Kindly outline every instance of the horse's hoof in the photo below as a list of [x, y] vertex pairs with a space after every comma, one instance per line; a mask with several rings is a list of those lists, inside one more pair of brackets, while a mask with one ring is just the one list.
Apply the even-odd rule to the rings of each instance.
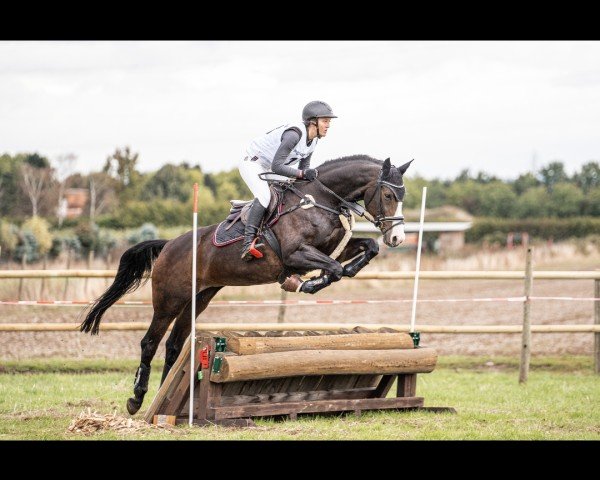
[[133, 414], [137, 413], [141, 406], [141, 402], [139, 402], [135, 399], [133, 398], [129, 398], [126, 403], [127, 409], [130, 415], [135, 415]]

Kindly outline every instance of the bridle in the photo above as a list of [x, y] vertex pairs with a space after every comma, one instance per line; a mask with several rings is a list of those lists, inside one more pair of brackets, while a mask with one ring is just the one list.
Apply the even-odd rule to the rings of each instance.
[[[381, 188], [386, 185], [393, 194], [397, 202], [399, 202], [404, 198], [405, 188], [404, 184], [398, 185], [382, 179], [383, 171], [380, 171], [376, 184], [375, 190], [369, 202], [365, 201], [365, 207], [367, 207], [376, 196], [377, 200], [377, 213], [375, 217], [372, 217], [366, 210], [364, 213], [365, 218], [375, 225], [385, 235], [388, 231], [396, 226], [405, 224], [404, 216], [386, 216], [383, 210], [381, 199]], [[382, 224], [389, 221], [396, 222], [384, 229]]]
[[[304, 205], [310, 204], [316, 207], [330, 212], [336, 214], [341, 214], [347, 217], [351, 216], [350, 211], [372, 223], [375, 227], [380, 229], [383, 235], [396, 226], [404, 224], [404, 216], [386, 216], [381, 202], [381, 189], [384, 185], [392, 192], [397, 202], [399, 202], [403, 199], [405, 190], [404, 184], [399, 185], [383, 180], [383, 171], [380, 171], [376, 182], [376, 187], [374, 193], [368, 203], [365, 198], [365, 208], [355, 201], [349, 201], [343, 198], [326, 186], [317, 178], [311, 182], [316, 184], [320, 189], [330, 194], [340, 201], [341, 205], [339, 211], [317, 202], [310, 196], [306, 196], [301, 192], [290, 182], [284, 182], [268, 179], [267, 176], [270, 172], [266, 172], [258, 174], [259, 177], [269, 183], [279, 183], [283, 188], [291, 191], [301, 199], [300, 203], [289, 208], [281, 213], [281, 216], [292, 212]], [[374, 218], [366, 209], [376, 195], [377, 199], [377, 213]], [[391, 226], [383, 229], [383, 223], [393, 221]]]
[[[344, 199], [323, 184], [318, 178], [312, 182], [316, 184], [323, 190], [336, 197], [341, 203], [345, 207], [362, 217], [363, 217], [380, 229], [383, 235], [396, 226], [404, 224], [404, 216], [386, 216], [383, 211], [383, 207], [381, 201], [381, 188], [386, 185], [392, 192], [397, 202], [400, 202], [404, 196], [405, 188], [404, 184], [400, 185], [394, 184], [383, 179], [383, 171], [380, 171], [376, 183], [375, 191], [368, 203], [365, 198], [365, 208], [355, 202], [351, 202]], [[374, 218], [366, 209], [376, 195], [377, 199], [377, 213]], [[387, 228], [383, 228], [383, 223], [389, 221], [396, 222]]]

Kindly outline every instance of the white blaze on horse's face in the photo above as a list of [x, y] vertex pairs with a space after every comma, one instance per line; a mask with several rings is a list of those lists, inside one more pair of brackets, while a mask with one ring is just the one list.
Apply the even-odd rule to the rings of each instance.
[[[405, 239], [404, 224], [400, 224], [394, 226], [388, 233], [386, 236], [387, 238], [386, 244], [391, 247], [396, 247], [402, 243]], [[402, 217], [402, 206], [403, 202], [398, 202], [398, 204], [394, 216], [397, 217]]]

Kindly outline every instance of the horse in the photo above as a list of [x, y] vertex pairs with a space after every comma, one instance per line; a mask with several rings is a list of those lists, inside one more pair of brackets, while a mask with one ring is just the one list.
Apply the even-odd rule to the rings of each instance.
[[[247, 262], [240, 259], [239, 244], [216, 248], [211, 239], [218, 224], [198, 228], [197, 265], [196, 315], [200, 315], [223, 286], [247, 286], [279, 282], [287, 290], [313, 294], [344, 277], [353, 277], [380, 251], [377, 241], [370, 238], [348, 238], [348, 218], [353, 221], [352, 212], [365, 217], [381, 230], [384, 243], [390, 247], [397, 247], [405, 239], [402, 206], [405, 193], [403, 177], [412, 160], [399, 167], [392, 166], [389, 158], [383, 161], [364, 155], [355, 155], [327, 161], [318, 166], [319, 178], [311, 182], [296, 180], [280, 185], [283, 205], [291, 205], [270, 228], [280, 244], [280, 249], [265, 245], [264, 257]], [[80, 326], [80, 331], [98, 335], [101, 318], [108, 308], [124, 295], [138, 288], [151, 271], [153, 316], [149, 329], [141, 341], [141, 359], [134, 381], [134, 396], [127, 400], [127, 411], [133, 416], [140, 408], [148, 388], [152, 360], [159, 344], [173, 321], [174, 326], [166, 342], [166, 352], [161, 384], [177, 358], [191, 330], [192, 250], [192, 230], [173, 239], [144, 241], [133, 246], [122, 255], [114, 281], [101, 296], [93, 302]], [[321, 274], [303, 282], [299, 276], [320, 268]]]

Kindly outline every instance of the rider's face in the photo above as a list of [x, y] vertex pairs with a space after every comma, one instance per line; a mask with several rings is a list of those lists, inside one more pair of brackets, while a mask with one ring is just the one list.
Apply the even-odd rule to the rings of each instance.
[[317, 121], [318, 121], [319, 131], [321, 137], [325, 137], [327, 133], [329, 126], [330, 126], [331, 118], [318, 118]]

